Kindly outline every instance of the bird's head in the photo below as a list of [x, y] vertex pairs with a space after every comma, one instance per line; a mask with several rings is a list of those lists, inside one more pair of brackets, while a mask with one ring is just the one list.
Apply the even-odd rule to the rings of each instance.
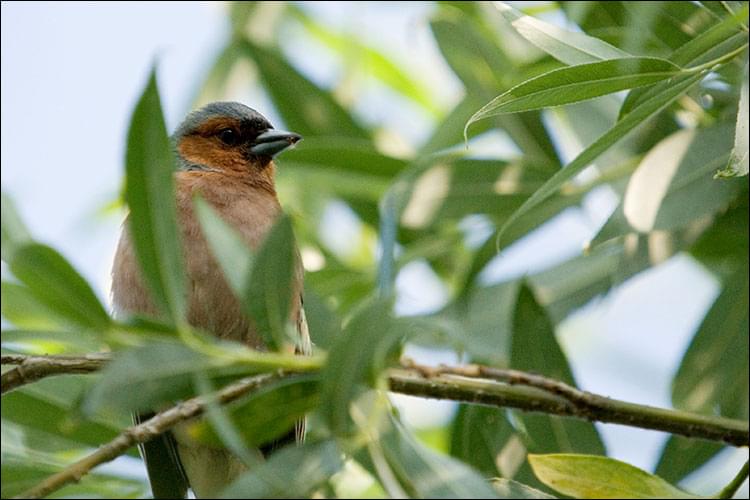
[[273, 157], [277, 154], [298, 142], [301, 138], [298, 134], [277, 130], [258, 112], [242, 104], [234, 102], [214, 102], [189, 114], [173, 136], [174, 145], [182, 168], [188, 170], [198, 170], [229, 171], [254, 175], [272, 175], [267, 167], [271, 165]]

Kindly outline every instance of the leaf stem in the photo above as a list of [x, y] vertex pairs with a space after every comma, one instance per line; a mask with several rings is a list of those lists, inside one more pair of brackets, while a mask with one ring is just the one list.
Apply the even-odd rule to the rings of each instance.
[[749, 467], [749, 463], [747, 460], [744, 465], [730, 483], [718, 493], [717, 497], [721, 499], [731, 499], [735, 494], [744, 481], [748, 478]]

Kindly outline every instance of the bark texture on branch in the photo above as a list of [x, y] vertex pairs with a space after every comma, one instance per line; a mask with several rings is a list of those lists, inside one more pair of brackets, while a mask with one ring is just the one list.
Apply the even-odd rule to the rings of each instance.
[[[585, 419], [594, 422], [612, 423], [663, 431], [684, 436], [722, 442], [735, 446], [747, 446], [750, 439], [749, 422], [642, 405], [613, 399], [583, 391], [557, 380], [526, 372], [475, 365], [435, 367], [420, 365], [410, 360], [404, 360], [401, 367], [387, 371], [389, 390], [402, 394], [447, 400]], [[206, 410], [207, 398], [203, 396], [188, 400], [158, 414], [146, 422], [129, 428], [112, 441], [91, 454], [24, 493], [18, 498], [41, 498], [69, 483], [77, 481], [97, 465], [110, 461], [126, 452], [130, 447], [153, 438], [185, 420], [199, 416]], [[2, 365], [18, 365], [2, 375], [2, 392], [48, 376], [70, 373], [88, 373], [101, 369], [110, 359], [107, 353], [79, 357], [2, 355]], [[220, 404], [226, 404], [271, 382], [293, 374], [281, 370], [243, 379], [223, 388], [212, 396]]]

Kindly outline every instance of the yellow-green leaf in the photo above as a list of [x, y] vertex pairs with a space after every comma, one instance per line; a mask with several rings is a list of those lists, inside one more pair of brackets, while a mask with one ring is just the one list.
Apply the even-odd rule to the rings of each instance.
[[561, 493], [572, 497], [583, 498], [702, 498], [679, 489], [657, 476], [653, 475], [626, 463], [606, 457], [593, 455], [561, 454], [536, 455], [530, 454], [528, 458], [534, 472], [543, 483]]

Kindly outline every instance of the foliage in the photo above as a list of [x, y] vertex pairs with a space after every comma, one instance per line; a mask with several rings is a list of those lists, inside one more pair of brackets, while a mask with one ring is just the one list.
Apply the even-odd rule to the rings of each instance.
[[[444, 2], [433, 7], [429, 25], [442, 56], [466, 89], [464, 96], [451, 110], [435, 100], [431, 86], [353, 34], [337, 30], [309, 15], [304, 6], [237, 3], [229, 8], [230, 32], [199, 93], [198, 104], [226, 97], [232, 71], [248, 62], [286, 128], [301, 133], [306, 140], [279, 160], [278, 181], [281, 200], [294, 223], [297, 245], [324, 263], [305, 275], [305, 306], [317, 354], [328, 354], [324, 370], [281, 382], [225, 408], [214, 408], [214, 416], [194, 426], [194, 435], [210, 443], [226, 441], [239, 453], [279, 436], [301, 414], [310, 411], [308, 445], [285, 448], [226, 490], [226, 497], [301, 497], [321, 489], [330, 495], [347, 495], [347, 477], [368, 477], [371, 487], [356, 494], [420, 497], [622, 496], [691, 498], [674, 485], [724, 449], [716, 443], [673, 437], [665, 445], [656, 476], [609, 458], [594, 424], [560, 417], [462, 405], [447, 429], [450, 455], [426, 447], [394, 412], [383, 392], [386, 374], [406, 342], [451, 349], [478, 362], [540, 373], [574, 385], [572, 370], [555, 337], [555, 326], [577, 309], [675, 254], [689, 255], [716, 275], [722, 288], [675, 373], [672, 398], [676, 408], [748, 420], [748, 347], [747, 2], [657, 2], [563, 2], [546, 8], [581, 30], [565, 30], [501, 3]], [[226, 346], [184, 324], [185, 286], [175, 223], [169, 146], [154, 71], [132, 115], [126, 158], [126, 197], [137, 236], [134, 243], [150, 289], [164, 315], [125, 323], [110, 318], [89, 285], [57, 251], [33, 241], [5, 194], [2, 200], [2, 256], [16, 280], [2, 283], [2, 315], [15, 329], [3, 330], [3, 351], [77, 353], [111, 348], [117, 359], [98, 376], [53, 378], [3, 396], [3, 497], [19, 493], [125, 427], [127, 411], [205, 392], [242, 375], [296, 366], [289, 356], [262, 356], [239, 346]], [[195, 207], [217, 259], [248, 313], [264, 324], [269, 347], [281, 347], [288, 336], [283, 324], [294, 257], [290, 219], [284, 217], [255, 256], [200, 198]], [[409, 154], [395, 156], [374, 126], [365, 123], [338, 91], [315, 84], [285, 53], [284, 34], [294, 29], [332, 55], [345, 72], [361, 72], [434, 121], [433, 133]], [[478, 277], [497, 254], [602, 188], [618, 193], [621, 202], [583, 253], [528, 276], [488, 286]], [[407, 318], [393, 316], [396, 275], [414, 262], [426, 263], [450, 292], [450, 300], [439, 312]], [[344, 203], [361, 224], [360, 241], [348, 254], [330, 248], [318, 223], [330, 202]], [[95, 473], [56, 495], [137, 496], [149, 491], [143, 482]], [[505, 133], [521, 154], [492, 159], [473, 156], [474, 138], [489, 131]], [[578, 137], [583, 149], [566, 165], [557, 150], [565, 135]], [[480, 219], [491, 234], [477, 246], [466, 224]], [[564, 133], [550, 126], [551, 110], [567, 124]], [[271, 37], [258, 33], [258, 23], [271, 26]]]

